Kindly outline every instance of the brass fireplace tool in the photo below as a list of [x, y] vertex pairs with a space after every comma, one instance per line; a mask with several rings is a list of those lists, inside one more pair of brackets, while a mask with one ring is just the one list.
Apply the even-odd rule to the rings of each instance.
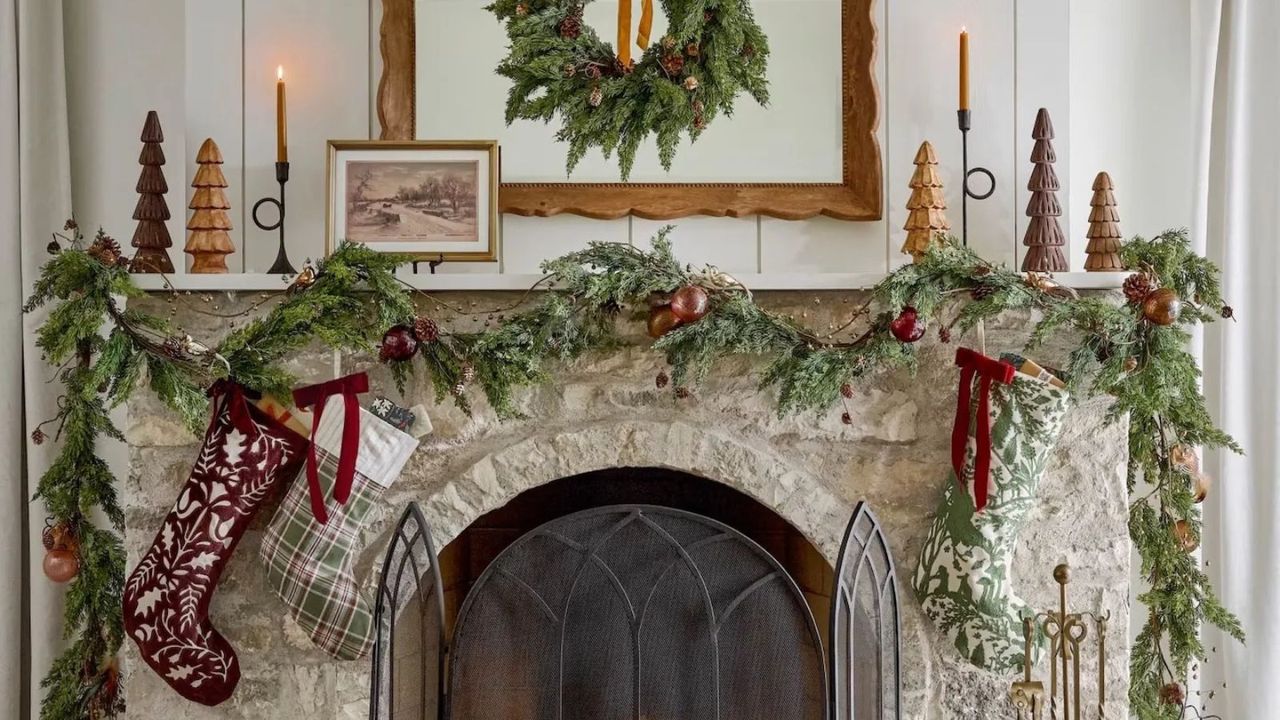
[[[1043, 720], [1047, 702], [1050, 720], [1106, 720], [1106, 667], [1107, 661], [1106, 634], [1110, 613], [1067, 613], [1066, 589], [1071, 571], [1067, 564], [1059, 564], [1052, 575], [1059, 586], [1059, 609], [1024, 619], [1025, 655], [1022, 679], [1011, 684], [1010, 698], [1015, 707], [1017, 720]], [[1081, 688], [1081, 656], [1091, 625], [1096, 636], [1098, 668], [1096, 717], [1082, 711]], [[1049, 639], [1050, 684], [1047, 697], [1043, 681], [1032, 679], [1034, 659], [1034, 644], [1038, 629]]]

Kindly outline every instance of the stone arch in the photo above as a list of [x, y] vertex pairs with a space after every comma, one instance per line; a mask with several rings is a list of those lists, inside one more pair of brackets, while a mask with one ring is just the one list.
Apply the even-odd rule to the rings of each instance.
[[722, 429], [697, 427], [686, 422], [625, 421], [587, 425], [528, 435], [517, 442], [469, 461], [423, 500], [438, 548], [444, 546], [484, 513], [500, 508], [523, 491], [566, 477], [617, 467], [656, 467], [684, 472], [726, 485], [754, 498], [791, 524], [833, 563], [853, 508], [795, 462], [773, 451], [765, 442], [753, 442]]

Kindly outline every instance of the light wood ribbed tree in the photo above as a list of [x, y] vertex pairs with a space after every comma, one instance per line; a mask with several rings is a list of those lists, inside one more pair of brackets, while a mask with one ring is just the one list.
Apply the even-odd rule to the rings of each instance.
[[184, 252], [192, 256], [191, 273], [227, 273], [226, 256], [234, 252], [235, 248], [228, 232], [233, 227], [227, 212], [231, 207], [225, 191], [228, 183], [221, 169], [223, 157], [216, 143], [210, 138], [203, 143], [198, 152], [196, 161], [199, 166], [192, 184], [195, 191], [189, 206], [193, 213], [187, 225], [189, 234]]
[[1033, 129], [1032, 137], [1035, 141], [1031, 156], [1034, 167], [1028, 185], [1031, 195], [1025, 214], [1030, 218], [1022, 243], [1028, 248], [1022, 263], [1022, 271], [1049, 272], [1066, 272], [1069, 267], [1062, 249], [1066, 244], [1066, 238], [1058, 219], [1062, 212], [1056, 193], [1061, 187], [1053, 166], [1056, 161], [1056, 154], [1051, 142], [1054, 137], [1053, 126], [1047, 109], [1040, 108]]
[[166, 223], [171, 217], [164, 195], [169, 191], [162, 167], [166, 162], [162, 148], [163, 132], [155, 110], [148, 112], [140, 138], [143, 144], [138, 163], [143, 167], [135, 188], [139, 196], [132, 218], [138, 222], [130, 244], [137, 249], [130, 264], [130, 271], [136, 273], [173, 273], [174, 267], [166, 249], [173, 245]]
[[1085, 251], [1087, 255], [1085, 270], [1095, 272], [1123, 271], [1124, 267], [1119, 254], [1122, 242], [1122, 238], [1113, 183], [1108, 173], [1099, 171], [1092, 186], [1093, 194], [1090, 204], [1089, 224], [1087, 233], [1088, 243]]
[[937, 234], [949, 231], [950, 225], [945, 215], [946, 203], [943, 185], [937, 171], [938, 160], [933, 147], [929, 141], [924, 141], [919, 148], [913, 162], [916, 167], [909, 183], [912, 192], [906, 205], [909, 214], [903, 228], [908, 232], [900, 252], [913, 256], [913, 262], [919, 262], [929, 247], [940, 242]]

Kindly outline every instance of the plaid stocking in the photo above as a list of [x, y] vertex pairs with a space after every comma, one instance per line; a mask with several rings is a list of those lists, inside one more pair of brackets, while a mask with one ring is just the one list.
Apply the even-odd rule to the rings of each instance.
[[217, 705], [232, 695], [240, 677], [235, 651], [208, 620], [209, 605], [220, 576], [257, 509], [279, 480], [295, 475], [303, 460], [307, 441], [246, 401], [241, 386], [222, 380], [209, 391], [215, 399], [215, 411], [191, 475], [149, 549], [127, 580], [123, 601], [124, 625], [146, 663], [184, 698], [207, 705]]
[[961, 348], [956, 361], [963, 369], [953, 446], [953, 472], [949, 476], [935, 520], [923, 548], [912, 584], [925, 612], [949, 638], [964, 657], [980, 668], [1004, 672], [1021, 670], [1024, 654], [1022, 618], [1033, 611], [1012, 592], [1010, 565], [1017, 536], [1035, 499], [1048, 456], [1062, 429], [1069, 394], [1046, 379], [1017, 372], [1009, 365]]
[[[266, 567], [268, 583], [290, 609], [291, 616], [307, 631], [314, 643], [339, 660], [356, 660], [370, 651], [373, 633], [371, 602], [361, 594], [353, 568], [355, 558], [363, 546], [361, 535], [370, 508], [397, 477], [417, 445], [417, 440], [360, 407], [356, 418], [344, 417], [345, 398], [335, 394], [327, 399], [313, 437], [316, 473], [314, 484], [299, 476], [268, 527], [259, 555]], [[349, 484], [350, 494], [344, 504], [337, 496], [343, 458], [354, 454], [354, 475]], [[355, 453], [342, 449], [343, 430], [358, 422], [358, 449]], [[318, 514], [313, 510], [318, 504], [324, 511]]]

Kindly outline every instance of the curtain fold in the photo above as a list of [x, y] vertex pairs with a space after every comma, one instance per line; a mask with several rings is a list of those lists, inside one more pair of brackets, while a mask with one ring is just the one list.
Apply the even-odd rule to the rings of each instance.
[[12, 521], [0, 523], [0, 583], [11, 590], [0, 595], [0, 718], [38, 717], [41, 679], [61, 646], [61, 589], [45, 581], [40, 569], [43, 556], [40, 534], [44, 524], [43, 504], [29, 501], [37, 483], [56, 451], [52, 442], [38, 447], [28, 441], [28, 430], [55, 413], [58, 384], [47, 383], [53, 371], [43, 365], [32, 335], [42, 317], [22, 315], [19, 309], [45, 259], [50, 232], [61, 229], [70, 211], [70, 175], [62, 12], [62, 0], [0, 0], [0, 46], [5, 49], [0, 64], [0, 220], [7, 231], [2, 260], [11, 280], [0, 284], [0, 307], [6, 308], [0, 327], [6, 341], [0, 342], [0, 455], [0, 489], [5, 505], [13, 509]]
[[1210, 453], [1203, 465], [1217, 480], [1205, 507], [1204, 562], [1226, 606], [1238, 614], [1248, 634], [1248, 644], [1242, 646], [1214, 629], [1206, 630], [1205, 645], [1213, 650], [1200, 675], [1200, 694], [1189, 699], [1226, 718], [1274, 718], [1273, 685], [1280, 676], [1280, 446], [1280, 316], [1275, 309], [1280, 298], [1280, 245], [1275, 236], [1280, 223], [1280, 56], [1280, 4], [1272, 0], [1220, 0], [1216, 49], [1204, 74], [1212, 102], [1201, 128], [1200, 178], [1194, 234], [1208, 256], [1222, 266], [1226, 297], [1234, 306], [1240, 321], [1220, 323], [1204, 332], [1205, 392], [1211, 413], [1244, 447], [1249, 454]]

